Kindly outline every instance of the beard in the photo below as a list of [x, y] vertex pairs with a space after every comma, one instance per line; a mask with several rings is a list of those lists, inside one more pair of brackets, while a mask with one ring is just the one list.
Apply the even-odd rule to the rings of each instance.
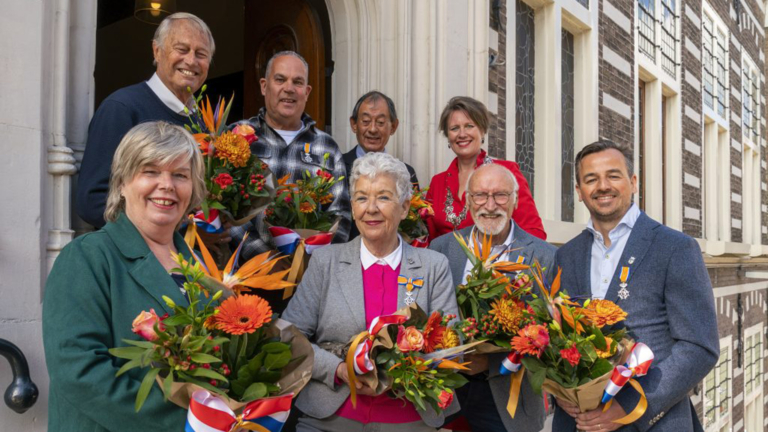
[[[476, 227], [485, 234], [495, 236], [501, 233], [506, 227], [509, 220], [509, 216], [502, 212], [493, 212], [481, 211], [475, 214], [472, 214]], [[485, 216], [498, 216], [494, 218], [486, 219]]]

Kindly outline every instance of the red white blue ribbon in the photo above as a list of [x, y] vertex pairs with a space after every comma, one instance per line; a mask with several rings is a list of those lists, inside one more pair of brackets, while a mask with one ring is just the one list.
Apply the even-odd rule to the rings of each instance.
[[624, 365], [615, 366], [611, 378], [605, 388], [601, 403], [605, 404], [615, 396], [631, 378], [635, 376], [640, 377], [646, 375], [651, 366], [652, 362], [654, 358], [654, 354], [648, 346], [642, 343], [638, 343], [633, 347], [626, 364]]
[[520, 369], [521, 365], [522, 355], [514, 350], [504, 358], [501, 363], [499, 373], [502, 375], [508, 375], [512, 374], [516, 372]]
[[368, 332], [368, 336], [360, 343], [355, 347], [354, 356], [354, 370], [356, 374], [361, 375], [374, 370], [374, 365], [370, 358], [370, 352], [376, 335], [385, 327], [392, 324], [403, 324], [408, 318], [403, 315], [388, 315], [374, 318], [369, 327]]
[[430, 245], [428, 241], [427, 236], [425, 236], [423, 237], [416, 238], [411, 241], [410, 245], [417, 248], [426, 248]]
[[209, 209], [209, 216], [210, 217], [206, 218], [203, 211], [197, 211], [194, 216], [194, 220], [197, 226], [203, 230], [208, 233], [219, 233], [223, 232], [222, 224], [219, 215], [219, 211], [216, 209]]
[[[302, 240], [300, 235], [295, 231], [291, 229], [283, 227], [268, 227], [279, 252], [285, 255], [290, 255], [294, 253]], [[304, 241], [306, 253], [311, 255], [313, 251], [323, 246], [330, 244], [334, 234], [329, 232], [324, 232], [308, 237]]]
[[244, 409], [242, 414], [238, 416], [230, 409], [222, 399], [204, 390], [198, 390], [193, 393], [188, 411], [185, 432], [232, 432], [241, 428], [254, 431], [265, 432], [280, 432], [289, 415], [293, 394], [261, 399], [249, 403]]

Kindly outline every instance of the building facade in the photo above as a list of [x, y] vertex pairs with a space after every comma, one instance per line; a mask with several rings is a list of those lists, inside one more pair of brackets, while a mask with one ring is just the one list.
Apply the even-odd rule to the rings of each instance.
[[[436, 125], [443, 106], [453, 96], [470, 95], [486, 103], [494, 117], [487, 144], [491, 156], [517, 161], [527, 178], [552, 244], [563, 244], [583, 230], [589, 215], [574, 192], [573, 158], [582, 147], [602, 137], [633, 145], [639, 186], [636, 202], [652, 217], [699, 240], [714, 288], [721, 345], [720, 363], [691, 395], [707, 431], [759, 431], [768, 426], [765, 337], [768, 326], [768, 189], [766, 174], [765, 3], [749, 0], [285, 0], [310, 9], [324, 27], [325, 92], [318, 96], [325, 127], [346, 150], [355, 144], [347, 119], [358, 96], [375, 88], [394, 98], [402, 122], [388, 150], [416, 168], [422, 183], [447, 167], [453, 157]], [[1, 179], [6, 204], [0, 211], [7, 223], [0, 232], [0, 337], [18, 344], [25, 353], [42, 395], [35, 408], [20, 416], [0, 405], [0, 430], [46, 431], [47, 381], [40, 324], [45, 278], [61, 248], [87, 227], [73, 215], [72, 196], [91, 114], [108, 92], [151, 76], [149, 41], [154, 30], [119, 15], [118, 2], [91, 0], [9, 1], [0, 17], [0, 52], [0, 132], [5, 134]], [[249, 87], [248, 26], [240, 18], [254, 4], [249, 0], [234, 0], [215, 7], [205, 0], [177, 0], [178, 10], [193, 12], [210, 24], [219, 48], [209, 78], [223, 87], [232, 83], [244, 93]], [[9, 365], [0, 361], [0, 383], [11, 380]]]

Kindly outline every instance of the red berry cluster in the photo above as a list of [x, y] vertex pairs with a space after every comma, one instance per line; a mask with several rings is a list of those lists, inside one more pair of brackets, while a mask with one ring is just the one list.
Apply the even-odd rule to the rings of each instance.
[[476, 336], [479, 332], [477, 328], [477, 322], [475, 318], [470, 317], [465, 319], [460, 325], [461, 325], [460, 329], [463, 334], [467, 337], [472, 337]]
[[498, 333], [499, 329], [498, 324], [492, 315], [486, 314], [481, 317], [479, 329], [485, 337], [491, 338], [495, 337]]

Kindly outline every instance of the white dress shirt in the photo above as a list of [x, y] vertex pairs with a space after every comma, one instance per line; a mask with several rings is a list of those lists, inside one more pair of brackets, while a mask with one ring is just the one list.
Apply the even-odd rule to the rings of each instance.
[[[489, 255], [499, 254], [496, 261], [501, 261], [508, 260], [509, 251], [513, 248], [515, 223], [510, 222], [510, 231], [504, 243], [500, 245], [493, 246]], [[473, 266], [470, 260], [467, 259], [462, 280], [462, 284], [466, 284], [468, 276], [471, 271]], [[476, 232], [479, 238], [483, 239], [483, 233], [478, 231], [475, 226], [472, 231], [468, 245], [471, 250], [473, 249], [474, 239]]]
[[637, 205], [633, 203], [618, 225], [609, 232], [609, 238], [611, 242], [611, 246], [606, 248], [603, 235], [595, 229], [591, 219], [587, 222], [587, 228], [593, 235], [593, 242], [591, 252], [591, 271], [590, 276], [591, 290], [593, 298], [604, 299], [607, 292], [633, 227], [641, 213]]
[[[178, 98], [161, 80], [156, 72], [147, 82], [147, 83], [150, 88], [166, 106], [174, 112], [181, 115], [187, 116], [184, 110], [185, 106]], [[190, 95], [190, 106], [194, 106], [191, 100], [193, 95]]]
[[402, 257], [402, 239], [398, 234], [398, 246], [394, 251], [385, 257], [379, 258], [372, 254], [367, 248], [364, 241], [361, 238], [360, 258], [364, 271], [374, 264], [387, 265], [393, 270], [396, 270], [401, 263]]

